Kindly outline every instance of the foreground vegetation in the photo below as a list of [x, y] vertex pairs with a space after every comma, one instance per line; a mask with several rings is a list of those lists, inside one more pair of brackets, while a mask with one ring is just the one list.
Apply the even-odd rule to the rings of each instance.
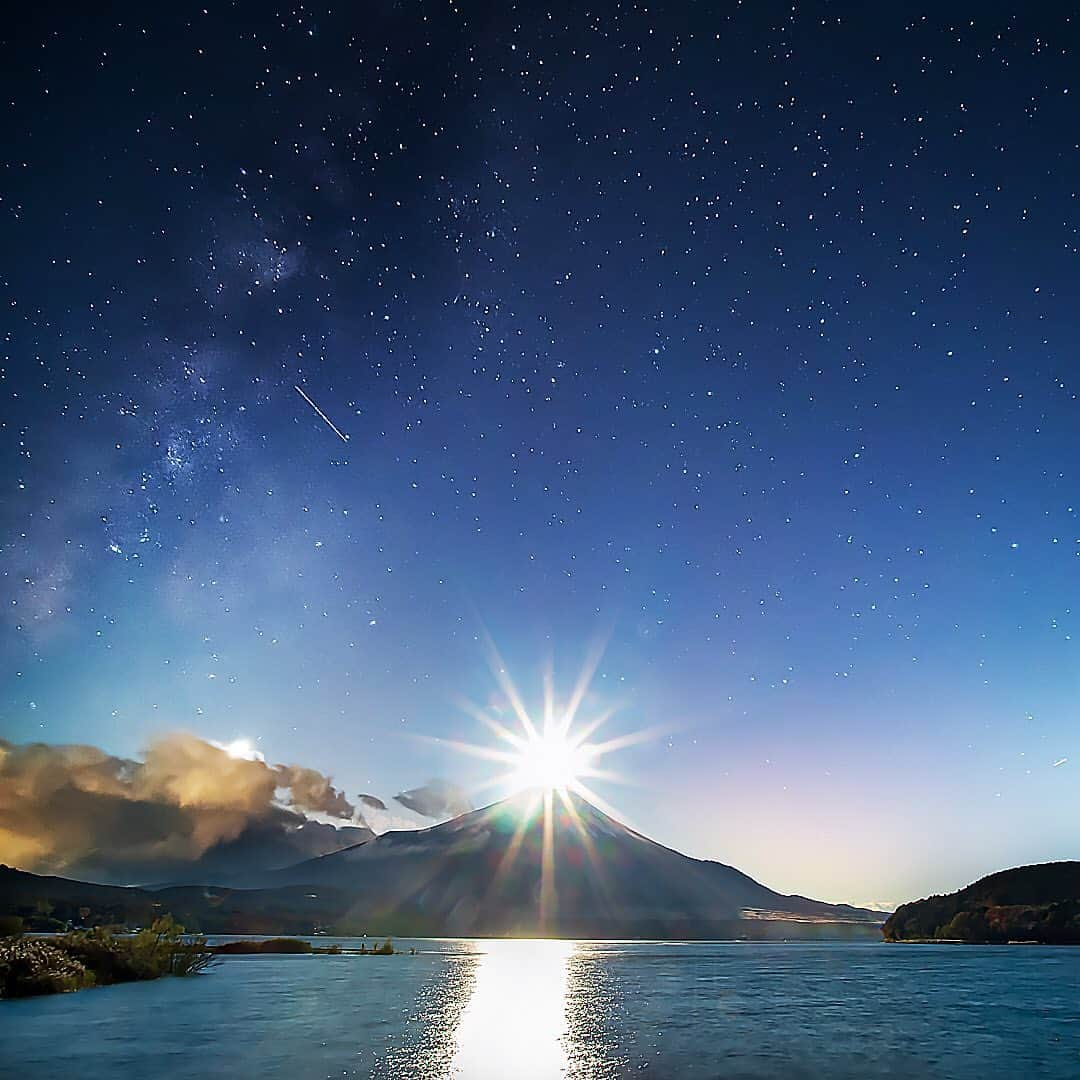
[[1019, 868], [994, 874], [952, 894], [932, 897], [901, 906], [884, 924], [883, 933], [888, 941], [957, 941], [976, 944], [995, 944], [1013, 941], [1058, 945], [1080, 945], [1080, 862], [1060, 862]]
[[245, 940], [209, 945], [203, 936], [186, 934], [183, 927], [167, 916], [159, 919], [149, 928], [130, 935], [119, 935], [105, 928], [73, 931], [53, 938], [23, 937], [14, 923], [0, 924], [0, 999], [58, 993], [125, 982], [155, 979], [165, 975], [190, 976], [204, 971], [221, 956], [312, 954], [321, 955], [393, 955], [398, 952], [389, 938], [380, 945], [361, 943], [359, 949], [345, 949], [337, 943], [319, 946], [302, 939], [282, 937], [260, 940]]
[[64, 992], [117, 983], [154, 979], [165, 975], [188, 976], [204, 971], [215, 959], [204, 937], [185, 934], [183, 927], [167, 916], [156, 920], [151, 927], [129, 936], [119, 936], [103, 928], [75, 931], [50, 939], [11, 936], [0, 938], [0, 999]]

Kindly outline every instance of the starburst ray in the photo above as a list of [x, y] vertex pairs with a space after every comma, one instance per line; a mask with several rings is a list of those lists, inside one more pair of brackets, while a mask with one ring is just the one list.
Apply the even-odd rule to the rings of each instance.
[[464, 711], [482, 723], [499, 738], [520, 749], [525, 745], [525, 738], [518, 734], [495, 718], [486, 710], [465, 699], [459, 699], [458, 705]]
[[553, 791], [549, 788], [543, 792], [543, 811], [544, 815], [542, 845], [540, 905], [540, 926], [547, 931], [556, 909], [557, 899], [555, 876], [553, 804]]
[[600, 865], [592, 838], [587, 831], [576, 806], [566, 791], [560, 790], [558, 794], [568, 817], [578, 833], [590, 861], [599, 869]]
[[544, 667], [543, 676], [543, 711], [542, 730], [546, 734], [555, 728], [555, 705], [554, 674], [552, 665], [549, 661]]
[[[586, 828], [577, 807], [566, 791], [560, 790], [558, 793], [567, 815], [579, 837], [595, 881], [600, 889], [602, 900], [609, 910], [615, 907], [615, 898], [603, 863], [598, 854], [592, 837]], [[578, 795], [582, 792], [575, 790]]]
[[596, 756], [600, 756], [654, 739], [671, 731], [671, 727], [658, 725], [612, 738], [601, 743], [589, 745], [588, 750]]
[[422, 734], [415, 734], [411, 737], [419, 741], [435, 743], [452, 749], [463, 754], [492, 761], [513, 764], [519, 763], [520, 757], [520, 751], [509, 750], [442, 737]]
[[488, 889], [488, 895], [496, 898], [504, 880], [512, 869], [515, 863], [523, 842], [525, 833], [538, 808], [540, 800], [540, 793], [534, 793], [534, 797], [527, 803], [516, 825], [515, 830], [507, 849], [499, 863]]
[[602, 727], [615, 713], [615, 708], [609, 708], [568, 735], [578, 745], [583, 745], [589, 737]]
[[573, 790], [582, 797], [606, 814], [613, 816], [618, 816], [617, 810], [593, 790], [579, 780], [574, 786]]
[[493, 640], [485, 633], [485, 637], [489, 653], [489, 663], [497, 682], [510, 703], [528, 737], [533, 737], [537, 735], [536, 729], [510, 676], [507, 668]]
[[562, 719], [562, 731], [564, 735], [569, 732], [572, 727], [578, 711], [583, 701], [604, 653], [606, 649], [606, 640], [597, 640], [590, 648], [583, 663], [581, 671]]

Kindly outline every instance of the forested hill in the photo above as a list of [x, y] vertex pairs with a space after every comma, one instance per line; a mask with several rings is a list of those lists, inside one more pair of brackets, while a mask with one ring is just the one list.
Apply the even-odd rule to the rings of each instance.
[[957, 940], [972, 943], [1002, 943], [1010, 941], [1033, 941], [1046, 944], [1080, 944], [1080, 861], [1065, 861], [1014, 868], [990, 875], [952, 894], [932, 897], [903, 905], [886, 921], [882, 931], [887, 941], [931, 940]]

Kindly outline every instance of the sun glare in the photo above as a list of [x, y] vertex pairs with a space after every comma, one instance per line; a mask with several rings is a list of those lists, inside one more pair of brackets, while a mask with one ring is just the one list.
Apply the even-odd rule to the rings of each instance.
[[531, 732], [521, 747], [517, 766], [512, 781], [513, 787], [567, 790], [576, 788], [582, 778], [589, 773], [592, 755], [588, 749], [561, 730], [556, 729], [543, 732]]
[[604, 759], [611, 753], [655, 737], [661, 729], [645, 729], [597, 741], [596, 734], [613, 716], [613, 708], [598, 709], [588, 692], [603, 648], [592, 648], [567, 699], [556, 700], [553, 674], [550, 667], [545, 670], [542, 702], [536, 713], [531, 715], [489, 638], [490, 662], [502, 696], [485, 708], [463, 700], [460, 705], [495, 736], [493, 743], [483, 744], [441, 739], [435, 740], [456, 750], [500, 764], [504, 768], [473, 788], [477, 792], [488, 788], [513, 793], [528, 790], [544, 795], [549, 808], [553, 792], [569, 807], [571, 794], [581, 797], [607, 812], [612, 810], [590, 786], [594, 781], [621, 782], [621, 776], [604, 767]]
[[228, 743], [220, 743], [212, 741], [213, 745], [224, 751], [229, 757], [240, 760], [255, 761], [264, 761], [263, 755], [255, 747], [250, 739], [238, 738]]

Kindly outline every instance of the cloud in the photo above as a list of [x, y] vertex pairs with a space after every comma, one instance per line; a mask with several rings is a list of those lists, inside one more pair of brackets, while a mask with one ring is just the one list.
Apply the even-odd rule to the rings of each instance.
[[400, 793], [394, 799], [404, 806], [425, 817], [434, 819], [456, 817], [473, 809], [473, 805], [463, 790], [451, 782], [440, 779], [432, 779], [426, 785]]
[[[187, 879], [197, 870], [205, 872], [204, 884], [233, 873], [284, 865], [365, 840], [372, 835], [351, 803], [322, 773], [299, 765], [270, 765], [260, 758], [234, 755], [223, 748], [189, 734], [173, 733], [153, 742], [140, 761], [112, 756], [95, 747], [80, 745], [12, 744], [0, 739], [0, 861], [28, 870], [109, 881], [142, 882]], [[342, 828], [310, 820], [307, 815], [318, 813], [349, 824]]]
[[386, 811], [387, 807], [383, 800], [371, 794], [359, 794], [356, 799], [366, 807], [381, 811]]
[[337, 818], [350, 819], [357, 814], [356, 808], [345, 798], [344, 794], [333, 787], [330, 779], [315, 770], [298, 766], [275, 766], [275, 772], [282, 787], [289, 789], [293, 806], [302, 811], [313, 813], [320, 812]]

